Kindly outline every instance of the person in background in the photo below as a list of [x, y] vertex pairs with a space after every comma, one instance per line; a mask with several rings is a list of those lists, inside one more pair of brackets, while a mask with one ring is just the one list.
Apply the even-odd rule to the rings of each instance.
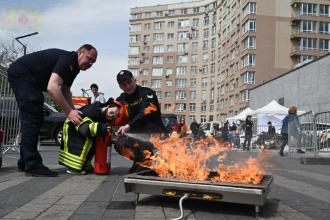
[[253, 123], [251, 119], [252, 117], [253, 116], [249, 115], [246, 118], [246, 120], [244, 126], [245, 133], [245, 137], [243, 145], [243, 150], [247, 150], [250, 151], [251, 139], [252, 139]]
[[268, 127], [268, 139], [270, 139], [274, 138], [274, 136], [276, 133], [275, 127], [273, 125], [272, 127], [272, 122], [270, 121], [267, 123]]
[[52, 177], [57, 176], [57, 172], [52, 171], [43, 165], [41, 156], [37, 149], [40, 130], [44, 119], [43, 110], [44, 97], [42, 93], [47, 91], [58, 106], [60, 106], [71, 122], [78, 125], [82, 120], [80, 111], [75, 109], [72, 100], [72, 95], [70, 89], [73, 82], [80, 70], [87, 70], [96, 62], [97, 56], [97, 51], [91, 44], [84, 44], [76, 51], [71, 52], [59, 49], [47, 49], [22, 56], [11, 64], [8, 70], [8, 79], [16, 98], [19, 110], [19, 116], [21, 123], [20, 159], [18, 161], [18, 171], [23, 172], [25, 171], [26, 175]]
[[190, 125], [190, 129], [192, 133], [193, 140], [196, 140], [198, 135], [199, 129], [199, 125], [196, 121], [196, 119], [193, 119], [193, 121]]
[[123, 92], [116, 100], [126, 105], [129, 113], [129, 122], [119, 127], [116, 133], [118, 136], [117, 142], [115, 145], [115, 149], [122, 155], [134, 161], [132, 166], [129, 170], [130, 173], [143, 169], [144, 165], [151, 161], [147, 158], [153, 154], [154, 149], [153, 145], [149, 141], [150, 136], [153, 134], [159, 134], [166, 133], [165, 127], [161, 119], [161, 113], [159, 103], [155, 91], [149, 88], [140, 86], [136, 84], [136, 80], [131, 72], [127, 70], [121, 70], [117, 75], [117, 81]]
[[284, 152], [283, 152], [285, 147], [288, 142], [288, 125], [289, 121], [297, 117], [297, 107], [293, 106], [291, 106], [290, 108], [289, 106], [288, 114], [282, 121], [282, 130], [281, 128], [282, 144], [279, 153], [280, 156], [284, 156]]
[[100, 92], [98, 92], [98, 85], [94, 83], [92, 84], [91, 84], [90, 88], [93, 94], [92, 98], [91, 99], [91, 103], [94, 103], [98, 101], [102, 103], [105, 103], [106, 101], [104, 97], [104, 94]]

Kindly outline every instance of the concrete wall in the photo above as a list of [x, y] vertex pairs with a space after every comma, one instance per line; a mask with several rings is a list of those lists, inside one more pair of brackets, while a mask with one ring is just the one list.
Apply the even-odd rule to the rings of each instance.
[[277, 101], [281, 98], [284, 98], [284, 104], [287, 108], [292, 105], [296, 106], [301, 110], [317, 112], [330, 111], [330, 54], [315, 61], [285, 74], [275, 79], [261, 85], [251, 90], [250, 91], [250, 108], [255, 109], [260, 108], [268, 103], [273, 99]]

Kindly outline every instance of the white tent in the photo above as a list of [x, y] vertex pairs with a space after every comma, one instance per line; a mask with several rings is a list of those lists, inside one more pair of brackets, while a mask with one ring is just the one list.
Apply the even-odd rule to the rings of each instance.
[[254, 112], [255, 111], [248, 107], [245, 109], [237, 115], [226, 119], [230, 122], [230, 123], [235, 122], [239, 120], [246, 120], [246, 116], [248, 115], [252, 115]]

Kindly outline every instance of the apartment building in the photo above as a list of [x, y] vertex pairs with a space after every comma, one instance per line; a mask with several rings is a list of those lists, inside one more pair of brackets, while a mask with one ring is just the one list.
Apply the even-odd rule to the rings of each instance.
[[271, 79], [293, 68], [329, 52], [330, 29], [329, 0], [306, 0], [302, 1], [278, 0], [217, 0], [205, 0], [185, 3], [140, 7], [131, 9], [128, 67], [136, 77], [140, 85], [153, 88], [156, 92], [160, 101], [163, 113], [174, 113], [190, 122], [195, 118], [198, 122], [215, 121], [223, 121], [228, 117], [237, 114], [249, 105], [249, 90], [255, 86]]

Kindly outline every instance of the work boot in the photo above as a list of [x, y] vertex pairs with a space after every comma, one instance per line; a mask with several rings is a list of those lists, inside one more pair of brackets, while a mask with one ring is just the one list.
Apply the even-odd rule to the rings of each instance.
[[284, 156], [284, 154], [282, 150], [280, 150], [279, 153], [280, 156]]
[[72, 168], [68, 168], [66, 172], [69, 174], [76, 175], [86, 175], [87, 173], [85, 170], [79, 171]]
[[58, 176], [58, 173], [54, 171], [51, 171], [49, 168], [42, 165], [43, 166], [39, 166], [33, 169], [30, 169], [25, 171], [26, 175], [26, 176], [41, 177], [54, 177]]

